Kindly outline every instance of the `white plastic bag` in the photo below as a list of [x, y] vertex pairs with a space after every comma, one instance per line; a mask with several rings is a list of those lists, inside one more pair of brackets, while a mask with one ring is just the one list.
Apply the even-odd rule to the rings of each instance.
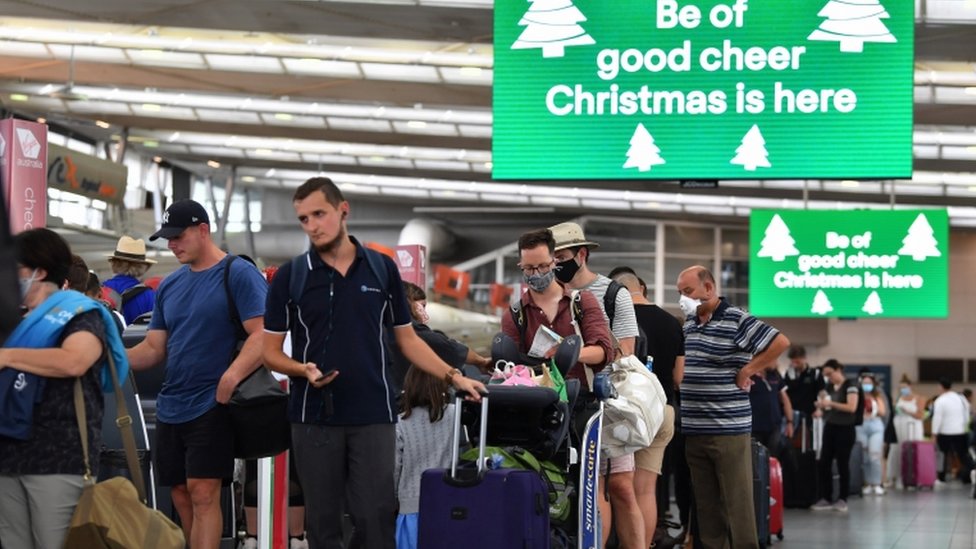
[[606, 400], [605, 405], [601, 446], [606, 455], [611, 458], [627, 455], [649, 446], [663, 423], [666, 398], [663, 388], [656, 376], [637, 358], [632, 355], [621, 359], [611, 365], [610, 379], [618, 393], [618, 397]]

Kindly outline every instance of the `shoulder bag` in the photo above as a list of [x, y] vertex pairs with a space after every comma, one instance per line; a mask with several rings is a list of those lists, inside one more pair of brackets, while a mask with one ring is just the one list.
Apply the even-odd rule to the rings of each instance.
[[228, 403], [231, 419], [234, 427], [235, 449], [235, 457], [242, 459], [255, 459], [274, 456], [288, 450], [290, 446], [290, 423], [287, 416], [288, 394], [271, 372], [265, 366], [260, 366], [237, 386]]
[[131, 418], [128, 413], [112, 354], [107, 353], [117, 407], [117, 425], [120, 430], [130, 473], [134, 483], [123, 477], [115, 477], [99, 483], [95, 482], [90, 467], [86, 415], [80, 379], [76, 379], [74, 387], [74, 403], [81, 439], [85, 471], [83, 491], [74, 511], [63, 549], [184, 549], [185, 541], [182, 530], [160, 511], [147, 507], [145, 484], [137, 456]]
[[[288, 419], [288, 394], [271, 372], [265, 366], [260, 366], [236, 387], [228, 403], [231, 420], [233, 425], [235, 442], [235, 457], [242, 459], [256, 459], [274, 456], [288, 450], [290, 446], [290, 423]], [[243, 343], [247, 336], [231, 291], [229, 280], [231, 265], [237, 256], [230, 256], [224, 267], [223, 283], [231, 320], [238, 335], [238, 343]]]

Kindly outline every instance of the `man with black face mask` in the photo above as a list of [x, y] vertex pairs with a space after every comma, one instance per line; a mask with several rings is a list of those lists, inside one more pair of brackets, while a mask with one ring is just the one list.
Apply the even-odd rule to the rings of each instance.
[[[523, 280], [529, 289], [521, 297], [520, 314], [523, 318], [520, 327], [511, 314], [502, 315], [502, 331], [515, 341], [521, 353], [528, 354], [542, 326], [565, 338], [577, 333], [576, 321], [584, 344], [579, 356], [579, 362], [564, 375], [568, 378], [585, 379], [583, 364], [599, 371], [613, 360], [613, 349], [609, 332], [599, 304], [594, 296], [588, 292], [579, 292], [575, 297], [580, 301], [574, 305], [574, 292], [556, 282], [553, 256], [555, 244], [552, 233], [546, 229], [525, 232], [519, 239], [520, 267], [523, 273]], [[574, 310], [578, 310], [579, 319], [575, 318]], [[555, 346], [549, 352], [554, 352]]]
[[[557, 280], [569, 288], [589, 291], [595, 296], [603, 309], [605, 305], [604, 298], [612, 282], [610, 278], [589, 270], [589, 261], [592, 248], [598, 247], [597, 243], [587, 240], [580, 224], [565, 221], [550, 228], [555, 241], [555, 252], [554, 256], [556, 263], [555, 276]], [[618, 291], [613, 298], [613, 310], [605, 310], [604, 313], [621, 352], [621, 356], [634, 355], [634, 344], [639, 332], [632, 299], [628, 291]], [[647, 357], [638, 357], [643, 361]]]
[[[629, 292], [617, 283], [615, 295], [609, 293], [612, 279], [591, 271], [588, 267], [591, 249], [597, 247], [597, 243], [588, 241], [579, 223], [567, 222], [550, 227], [555, 241], [556, 279], [570, 288], [590, 293], [595, 297], [615, 339], [615, 353], [618, 349], [621, 356], [634, 355], [635, 340], [639, 333], [634, 306]], [[604, 500], [600, 497], [601, 511], [605, 517], [605, 524], [610, 524], [609, 514], [612, 506], [613, 520], [622, 548], [647, 547], [644, 538], [653, 533], [645, 531], [642, 508], [649, 508], [652, 500], [638, 501], [634, 483], [636, 464], [634, 453], [609, 460], [609, 489], [611, 506], [606, 506]], [[604, 528], [604, 545], [610, 529]], [[601, 475], [607, 474], [601, 462]], [[643, 457], [647, 454], [643, 451], [639, 454]], [[639, 356], [642, 362], [647, 359]]]

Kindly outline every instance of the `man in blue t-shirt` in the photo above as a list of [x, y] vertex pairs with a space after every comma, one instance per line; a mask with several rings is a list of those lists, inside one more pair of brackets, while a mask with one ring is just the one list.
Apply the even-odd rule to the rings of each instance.
[[[165, 379], [157, 399], [157, 438], [154, 450], [160, 484], [172, 487], [172, 501], [179, 515], [189, 547], [215, 549], [219, 547], [223, 520], [220, 505], [220, 491], [223, 480], [232, 477], [234, 464], [233, 430], [226, 404], [238, 384], [259, 366], [263, 334], [263, 318], [267, 284], [259, 271], [247, 261], [234, 261], [211, 240], [208, 214], [200, 204], [190, 199], [172, 203], [163, 216], [163, 226], [149, 239], [166, 238], [169, 248], [183, 266], [163, 280], [157, 291], [155, 307], [145, 340], [127, 351], [132, 369], [145, 369], [166, 361]], [[231, 318], [228, 289], [247, 337], [237, 355], [238, 326]], [[225, 286], [225, 270], [230, 269]]]
[[787, 338], [777, 330], [719, 297], [714, 276], [703, 266], [693, 266], [681, 272], [678, 277], [679, 305], [685, 315], [685, 373], [680, 386], [681, 402], [681, 426], [686, 438], [686, 458], [691, 474], [699, 527], [699, 537], [705, 547], [758, 547], [758, 542], [752, 492], [751, 411], [748, 393], [753, 383], [752, 376], [774, 365], [776, 360], [789, 346]]
[[[398, 270], [391, 259], [366, 248], [348, 234], [346, 220], [351, 206], [329, 178], [317, 177], [304, 182], [295, 192], [293, 202], [298, 220], [311, 243], [309, 251], [279, 268], [269, 290], [266, 308], [264, 362], [274, 370], [291, 376], [292, 447], [306, 503], [306, 528], [311, 549], [342, 548], [342, 518], [344, 509], [352, 516], [359, 548], [369, 549], [394, 549], [396, 503], [394, 478], [397, 410], [393, 390], [393, 363], [387, 345], [393, 341], [412, 364], [477, 400], [485, 386], [462, 375], [439, 358], [415, 333]], [[289, 331], [292, 337], [291, 357], [283, 353], [282, 346]]]

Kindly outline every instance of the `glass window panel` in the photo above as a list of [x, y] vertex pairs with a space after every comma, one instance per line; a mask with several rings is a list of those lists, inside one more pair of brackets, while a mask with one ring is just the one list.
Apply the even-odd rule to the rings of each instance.
[[721, 273], [718, 274], [719, 287], [722, 292], [731, 291], [737, 289], [748, 289], [749, 284], [748, 273], [749, 273], [748, 260], [724, 260], [723, 258]]
[[654, 277], [655, 273], [655, 261], [653, 257], [617, 257], [611, 256], [605, 258], [598, 248], [599, 255], [594, 255], [590, 265], [592, 270], [601, 274], [608, 275], [615, 268], [622, 266], [626, 266], [631, 267], [644, 282], [648, 289], [652, 288], [656, 282]]
[[669, 255], [665, 257], [665, 270], [664, 279], [662, 282], [664, 289], [664, 299], [665, 303], [677, 303], [679, 296], [676, 287], [678, 276], [683, 270], [694, 265], [703, 265], [714, 272], [714, 263], [711, 256], [695, 258], [691, 257], [674, 257]]
[[731, 290], [729, 291], [724, 291], [720, 292], [720, 296], [726, 297], [730, 304], [743, 308], [748, 309], [748, 290]]
[[699, 227], [676, 225], [665, 225], [665, 248], [668, 254], [699, 254], [711, 256], [714, 252], [714, 229], [710, 227]]
[[723, 261], [727, 258], [747, 258], [749, 255], [749, 242], [748, 231], [736, 229], [722, 228], [721, 233], [721, 254]]
[[584, 231], [588, 240], [598, 243], [597, 255], [602, 255], [609, 252], [642, 253], [655, 253], [656, 224], [624, 224], [598, 220], [590, 220], [585, 224]]

